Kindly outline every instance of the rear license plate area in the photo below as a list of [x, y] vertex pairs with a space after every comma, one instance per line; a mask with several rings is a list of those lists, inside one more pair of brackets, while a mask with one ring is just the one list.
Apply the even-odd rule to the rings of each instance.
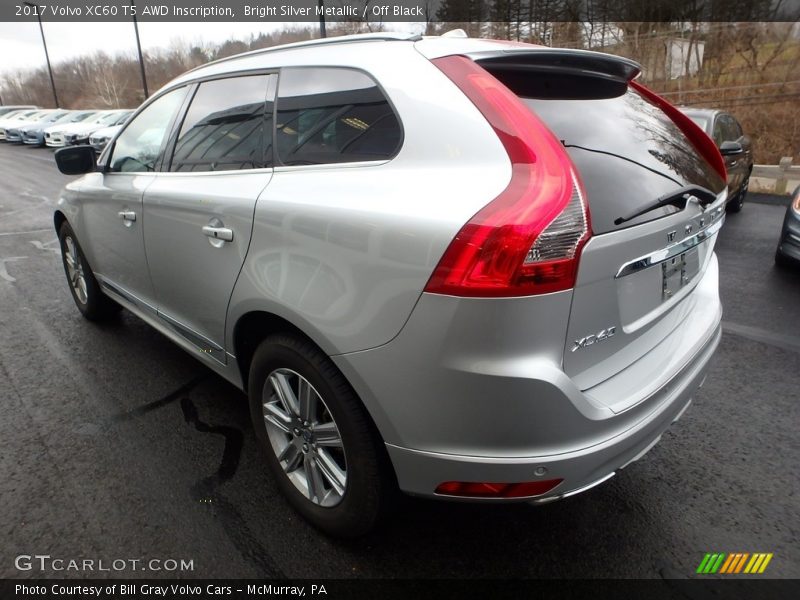
[[662, 301], [668, 300], [677, 294], [681, 289], [692, 281], [699, 271], [699, 256], [697, 247], [673, 257], [661, 263], [662, 281]]

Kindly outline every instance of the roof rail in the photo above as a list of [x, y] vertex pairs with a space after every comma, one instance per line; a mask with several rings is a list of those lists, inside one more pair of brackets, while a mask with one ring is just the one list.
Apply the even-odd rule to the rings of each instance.
[[244, 57], [291, 49], [317, 46], [359, 42], [364, 41], [418, 41], [422, 39], [422, 35], [405, 32], [378, 32], [372, 33], [355, 34], [325, 38], [321, 38], [269, 47], [250, 51], [215, 60], [186, 71], [187, 74], [209, 66]]

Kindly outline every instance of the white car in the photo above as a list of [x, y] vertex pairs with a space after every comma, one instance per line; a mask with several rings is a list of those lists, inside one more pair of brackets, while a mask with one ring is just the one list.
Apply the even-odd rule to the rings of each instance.
[[7, 128], [16, 126], [20, 124], [24, 121], [35, 119], [38, 114], [44, 112], [46, 112], [37, 109], [35, 110], [21, 110], [9, 113], [0, 119], [0, 140], [5, 140], [5, 131]]
[[116, 110], [100, 111], [93, 118], [66, 126], [54, 133], [46, 143], [50, 146], [61, 146], [82, 144], [87, 143], [91, 134], [98, 130], [114, 124], [124, 115], [127, 116], [131, 111], [126, 109], [124, 110]]
[[76, 124], [90, 121], [95, 119], [99, 112], [93, 109], [88, 111], [76, 111], [76, 113], [72, 118], [63, 120], [43, 130], [44, 142], [47, 146], [58, 147], [65, 145], [63, 141], [62, 131]]
[[95, 150], [98, 154], [102, 152], [108, 143], [124, 125], [120, 124], [121, 125], [115, 125], [101, 129], [93, 133], [89, 138], [89, 143]]

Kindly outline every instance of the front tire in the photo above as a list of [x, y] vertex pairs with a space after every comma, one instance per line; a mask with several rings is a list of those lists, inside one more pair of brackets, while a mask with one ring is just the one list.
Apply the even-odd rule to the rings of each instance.
[[118, 304], [103, 294], [97, 281], [81, 249], [73, 230], [68, 223], [64, 221], [59, 230], [59, 238], [61, 249], [62, 261], [72, 297], [77, 307], [84, 317], [92, 321], [99, 321], [107, 319], [121, 308]]
[[291, 334], [276, 334], [265, 339], [255, 352], [250, 369], [248, 386], [252, 421], [269, 468], [279, 488], [294, 508], [316, 527], [331, 535], [339, 537], [356, 537], [371, 530], [386, 511], [396, 491], [396, 484], [380, 437], [356, 394], [329, 358], [309, 341]]

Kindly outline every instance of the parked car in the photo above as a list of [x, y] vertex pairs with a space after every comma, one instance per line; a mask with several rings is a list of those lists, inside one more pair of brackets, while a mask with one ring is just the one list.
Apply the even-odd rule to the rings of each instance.
[[70, 126], [93, 119], [100, 112], [96, 110], [87, 110], [85, 111], [76, 111], [72, 118], [66, 118], [43, 130], [43, 141], [47, 146], [56, 147], [60, 147], [65, 145], [60, 131], [67, 128], [64, 126]]
[[89, 143], [99, 155], [106, 145], [122, 127], [122, 126], [133, 113], [132, 110], [121, 115], [111, 126], [95, 131], [89, 138]]
[[77, 124], [62, 132], [65, 145], [72, 145], [87, 144], [91, 135], [97, 130], [102, 129], [130, 116], [131, 110], [111, 110], [98, 113], [94, 119], [90, 119], [81, 123]]
[[750, 137], [745, 135], [740, 124], [733, 115], [720, 110], [693, 108], [680, 108], [686, 114], [712, 138], [723, 156], [726, 165], [729, 194], [727, 208], [729, 212], [739, 212], [742, 208], [748, 188], [754, 162]]
[[17, 111], [11, 112], [4, 117], [0, 119], [0, 140], [5, 141], [7, 128], [15, 126], [21, 122], [33, 118], [42, 111], [37, 110], [21, 110]]
[[58, 109], [49, 111], [44, 113], [40, 113], [29, 120], [20, 121], [17, 125], [6, 128], [6, 141], [14, 143], [23, 143], [24, 139], [25, 133], [29, 127], [34, 129], [46, 127], [57, 122], [65, 116], [69, 114], [69, 111]]
[[76, 122], [82, 118], [86, 118], [94, 112], [90, 111], [67, 110], [57, 119], [49, 123], [38, 123], [22, 127], [21, 130], [23, 137], [23, 143], [31, 145], [42, 146], [45, 142], [45, 129], [68, 123]]
[[798, 186], [793, 193], [792, 198], [786, 212], [782, 227], [781, 234], [775, 257], [775, 262], [780, 266], [792, 266], [796, 267], [800, 266], [800, 186]]
[[588, 490], [645, 454], [686, 410], [703, 381], [721, 334], [717, 260], [713, 251], [727, 199], [724, 163], [715, 145], [689, 118], [635, 80], [641, 67], [626, 58], [578, 50], [445, 37], [423, 38], [383, 33], [333, 38], [258, 51], [210, 63], [176, 78], [141, 106], [97, 161], [90, 145], [60, 149], [54, 156], [62, 173], [84, 175], [65, 186], [54, 216], [69, 288], [79, 311], [89, 320], [103, 319], [124, 306], [213, 370], [248, 393], [255, 432], [278, 487], [301, 514], [328, 533], [352, 537], [371, 528], [397, 491], [430, 498], [484, 502], [547, 502]]
[[5, 105], [0, 107], [0, 120], [8, 116], [12, 113], [17, 112], [21, 110], [29, 110], [38, 109], [39, 107], [32, 105]]
[[79, 135], [82, 137], [86, 134], [88, 140], [88, 135], [86, 131], [92, 132], [104, 126], [100, 123], [110, 117], [111, 111], [103, 110], [94, 110], [92, 116], [77, 122], [48, 128], [45, 131], [45, 144], [50, 147], [62, 147], [68, 145], [73, 145], [73, 141], [77, 139]]

